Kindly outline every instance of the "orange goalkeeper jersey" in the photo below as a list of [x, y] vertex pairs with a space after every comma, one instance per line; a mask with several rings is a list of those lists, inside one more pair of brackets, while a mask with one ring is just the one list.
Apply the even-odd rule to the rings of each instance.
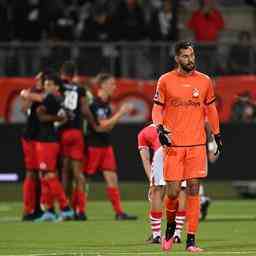
[[214, 102], [215, 99], [213, 87], [211, 79], [206, 75], [197, 71], [193, 71], [193, 73], [189, 75], [181, 74], [178, 70], [174, 70], [162, 75], [159, 79], [157, 85], [156, 93], [154, 97], [154, 102], [163, 106], [163, 125], [170, 130], [172, 143], [173, 146], [192, 146], [206, 144], [206, 136], [204, 127], [205, 125], [205, 106]]

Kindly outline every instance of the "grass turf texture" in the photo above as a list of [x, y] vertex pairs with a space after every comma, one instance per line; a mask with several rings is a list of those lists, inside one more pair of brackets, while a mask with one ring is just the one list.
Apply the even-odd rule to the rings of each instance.
[[[85, 222], [76, 222], [72, 221], [61, 223], [35, 223], [21, 222], [21, 203], [13, 202], [0, 202], [0, 228], [1, 232], [0, 245], [0, 255], [28, 255], [32, 256], [61, 255], [130, 255], [190, 255], [184, 251], [184, 247], [185, 235], [181, 245], [175, 245], [173, 249], [170, 253], [165, 253], [161, 252], [159, 245], [149, 245], [144, 242], [150, 233], [148, 222], [147, 213], [148, 205], [146, 201], [123, 201], [124, 209], [129, 213], [133, 213], [139, 215], [139, 220], [120, 222], [114, 220], [114, 216], [109, 202], [97, 201], [91, 201], [88, 205], [88, 214], [89, 220]], [[255, 231], [256, 229], [256, 202], [253, 200], [227, 200], [219, 201], [215, 200], [209, 208], [209, 214], [206, 221], [201, 223], [198, 238], [198, 244], [207, 250], [200, 255], [256, 255]]]

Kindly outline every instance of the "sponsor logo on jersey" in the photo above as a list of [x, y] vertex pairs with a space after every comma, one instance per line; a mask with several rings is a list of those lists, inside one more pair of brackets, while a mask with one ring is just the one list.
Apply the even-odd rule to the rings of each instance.
[[192, 95], [194, 98], [198, 98], [200, 94], [199, 89], [195, 88], [194, 87], [192, 91]]

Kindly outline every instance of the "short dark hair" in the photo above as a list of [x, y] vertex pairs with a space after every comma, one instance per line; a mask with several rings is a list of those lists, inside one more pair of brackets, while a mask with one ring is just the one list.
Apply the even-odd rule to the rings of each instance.
[[77, 72], [77, 68], [76, 64], [72, 61], [66, 61], [61, 65], [60, 72], [61, 74], [73, 77]]
[[62, 81], [58, 75], [59, 74], [54, 73], [50, 73], [45, 75], [45, 80], [49, 80], [54, 82], [54, 84], [61, 88], [62, 86]]
[[175, 53], [175, 55], [179, 55], [180, 54], [180, 50], [183, 49], [188, 49], [190, 47], [194, 48], [192, 47], [194, 47], [192, 42], [187, 40], [182, 40], [184, 41], [178, 41], [175, 45], [174, 49]]
[[100, 85], [105, 82], [105, 81], [114, 77], [112, 74], [108, 73], [99, 73], [96, 77], [96, 83]]

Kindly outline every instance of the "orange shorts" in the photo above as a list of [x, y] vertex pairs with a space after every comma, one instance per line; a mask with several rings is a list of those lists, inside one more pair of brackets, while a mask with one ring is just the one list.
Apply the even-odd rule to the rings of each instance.
[[202, 178], [207, 176], [207, 159], [206, 146], [191, 146], [189, 147], [170, 147], [165, 150], [164, 159], [164, 179], [167, 181], [178, 181], [190, 179], [195, 178]]

